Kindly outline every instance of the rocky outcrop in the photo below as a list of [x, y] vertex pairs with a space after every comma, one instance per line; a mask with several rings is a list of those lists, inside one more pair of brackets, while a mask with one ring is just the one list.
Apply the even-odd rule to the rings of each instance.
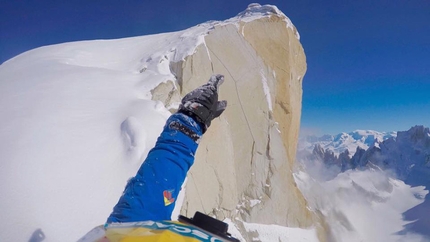
[[[306, 61], [304, 52], [298, 38], [298, 33], [287, 17], [272, 6], [253, 5], [239, 15], [239, 21], [215, 23], [205, 38], [204, 43], [198, 46], [194, 54], [179, 62], [171, 63], [171, 69], [178, 81], [181, 96], [203, 83], [214, 73], [225, 74], [225, 81], [220, 91], [220, 99], [228, 100], [228, 108], [222, 116], [214, 122], [202, 140], [197, 152], [195, 164], [189, 172], [186, 187], [186, 194], [181, 213], [191, 217], [196, 210], [213, 215], [220, 219], [231, 218], [240, 228], [240, 221], [303, 227], [315, 226], [316, 217], [307, 209], [306, 201], [297, 187], [292, 175], [298, 139], [302, 94], [302, 82], [306, 69]], [[255, 10], [263, 12], [264, 16], [252, 20], [244, 19]]]

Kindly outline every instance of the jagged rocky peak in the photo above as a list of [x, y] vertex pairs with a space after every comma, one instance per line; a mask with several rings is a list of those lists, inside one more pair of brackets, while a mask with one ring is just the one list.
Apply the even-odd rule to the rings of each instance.
[[428, 144], [430, 141], [430, 132], [428, 127], [425, 127], [421, 125], [418, 125], [413, 127], [407, 131], [404, 131], [398, 132], [398, 138], [399, 140], [403, 139], [407, 139], [416, 143], [419, 142], [423, 142], [423, 144]]
[[320, 154], [324, 153], [324, 151], [323, 147], [319, 144], [315, 144], [313, 151], [313, 153], [317, 153]]
[[355, 150], [356, 153], [360, 152], [364, 152], [366, 150], [358, 146], [356, 148], [356, 152]]

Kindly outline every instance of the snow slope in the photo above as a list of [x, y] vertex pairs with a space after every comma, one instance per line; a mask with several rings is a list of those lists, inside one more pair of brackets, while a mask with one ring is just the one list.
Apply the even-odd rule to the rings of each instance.
[[[1, 166], [0, 189], [9, 199], [0, 199], [0, 206], [7, 211], [0, 223], [2, 228], [0, 237], [12, 241], [26, 241], [35, 229], [40, 228], [46, 234], [48, 241], [58, 241], [62, 238], [68, 238], [72, 241], [77, 239], [93, 226], [103, 223], [121, 193], [127, 179], [134, 174], [148, 150], [155, 142], [156, 138], [169, 114], [162, 104], [150, 101], [150, 88], [167, 77], [155, 70], [144, 75], [153, 75], [153, 78], [145, 78], [135, 69], [127, 68], [124, 62], [136, 67], [143, 64], [137, 55], [126, 56], [131, 53], [145, 53], [144, 45], [148, 49], [158, 42], [164, 42], [161, 35], [150, 38], [137, 38], [113, 41], [102, 41], [71, 43], [45, 47], [28, 52], [0, 66], [1, 114], [0, 137], [2, 144], [0, 151], [3, 161]], [[161, 69], [155, 63], [161, 60], [162, 56], [149, 63]]]
[[391, 178], [386, 174], [380, 171], [354, 171], [350, 170], [344, 173], [341, 173], [333, 179], [328, 181], [317, 180], [304, 172], [297, 172], [295, 175], [296, 181], [300, 189], [304, 194], [309, 204], [310, 209], [320, 212], [324, 217], [330, 232], [330, 237], [328, 241], [343, 242], [343, 241], [356, 242], [364, 241], [369, 242], [394, 241], [423, 242], [430, 241], [421, 235], [405, 230], [404, 226], [412, 221], [405, 221], [402, 214], [409, 209], [422, 203], [428, 191], [422, 186], [416, 187], [412, 187], [399, 180]]
[[[95, 226], [103, 224], [120, 195], [128, 178], [133, 176], [156, 139], [170, 113], [161, 102], [152, 101], [150, 90], [166, 80], [176, 80], [170, 70], [169, 62], [175, 62], [194, 52], [197, 46], [204, 43], [204, 34], [218, 22], [209, 22], [186, 30], [177, 32], [124, 39], [75, 42], [43, 47], [26, 52], [0, 65], [0, 153], [2, 157], [0, 165], [0, 206], [3, 211], [0, 227], [0, 239], [6, 241], [28, 241], [34, 232], [42, 231], [47, 241], [75, 241]], [[267, 10], [256, 5], [236, 17], [244, 21], [263, 16]], [[315, 241], [315, 230], [309, 229], [294, 237], [295, 241]], [[261, 231], [265, 231], [270, 227], [265, 227]], [[227, 21], [238, 21], [234, 18]]]

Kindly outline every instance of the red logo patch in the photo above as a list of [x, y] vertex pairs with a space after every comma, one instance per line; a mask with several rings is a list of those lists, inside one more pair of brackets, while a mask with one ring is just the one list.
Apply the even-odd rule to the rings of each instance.
[[175, 198], [172, 198], [172, 192], [175, 190], [166, 190], [164, 191], [163, 192], [164, 202], [165, 206], [167, 206], [171, 204], [175, 201]]

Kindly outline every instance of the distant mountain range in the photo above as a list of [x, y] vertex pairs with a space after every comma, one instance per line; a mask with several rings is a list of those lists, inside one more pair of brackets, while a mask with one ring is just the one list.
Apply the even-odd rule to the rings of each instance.
[[309, 136], [299, 141], [298, 159], [310, 161], [315, 160], [321, 161], [328, 166], [338, 166], [341, 172], [350, 169], [359, 169], [372, 168], [386, 170], [392, 170], [397, 176], [400, 179], [411, 185], [422, 185], [422, 179], [430, 180], [430, 133], [429, 128], [422, 126], [415, 126], [407, 131], [403, 131], [387, 133], [372, 131], [359, 130], [349, 133], [342, 133], [335, 136], [325, 135], [321, 137]]
[[[313, 166], [317, 167], [322, 164], [327, 168], [329, 179], [346, 170], [355, 169], [361, 170], [366, 169], [375, 169], [389, 171], [393, 177], [403, 180], [407, 184], [413, 186], [425, 186], [428, 191], [430, 188], [430, 131], [428, 127], [418, 125], [413, 127], [407, 131], [401, 131], [389, 133], [384, 133], [373, 131], [364, 131], [360, 130], [349, 133], [342, 133], [335, 136], [325, 135], [321, 137], [307, 137], [300, 140], [299, 145], [297, 160], [306, 166]], [[430, 236], [430, 218], [428, 215], [430, 211], [430, 199], [428, 195], [425, 202], [411, 209], [404, 214], [405, 220], [416, 221], [406, 226], [413, 230]]]
[[334, 136], [332, 135], [324, 135], [320, 137], [314, 136], [307, 136], [300, 139], [299, 144], [299, 150], [307, 150], [311, 152], [314, 149], [315, 145], [319, 145], [323, 150], [327, 150], [333, 151], [334, 155], [338, 155], [348, 149], [351, 158], [355, 153], [357, 146], [363, 149], [367, 149], [371, 146], [376, 142], [381, 142], [389, 138], [397, 136], [397, 132], [379, 132], [371, 130], [357, 130], [349, 133], [344, 133], [344, 132]]

